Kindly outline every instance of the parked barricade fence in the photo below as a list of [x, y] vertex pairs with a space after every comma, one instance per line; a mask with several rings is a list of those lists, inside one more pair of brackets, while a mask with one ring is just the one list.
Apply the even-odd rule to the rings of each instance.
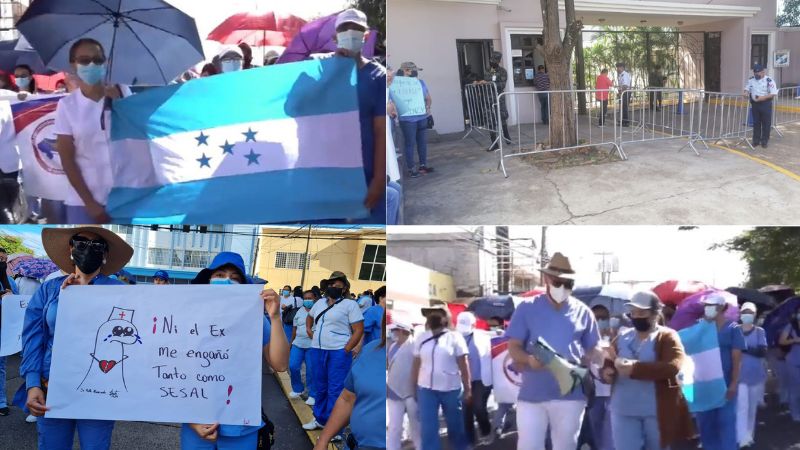
[[466, 138], [474, 131], [482, 135], [482, 131], [493, 133], [499, 128], [495, 113], [498, 106], [498, 97], [495, 85], [494, 83], [475, 83], [464, 86], [464, 92], [467, 109], [468, 121], [469, 129], [462, 139]]
[[800, 123], [800, 86], [796, 87], [788, 87], [779, 89], [778, 93], [773, 101], [773, 116], [772, 125], [776, 132], [782, 136], [782, 132], [775, 127], [795, 123]]
[[751, 104], [745, 95], [704, 91], [700, 122], [698, 132], [699, 136], [696, 140], [701, 142], [707, 147], [708, 142], [716, 143], [723, 141], [730, 146], [742, 145], [754, 150], [748, 136], [752, 136], [752, 129], [750, 115]]
[[[500, 98], [505, 98], [507, 108], [515, 112], [514, 117], [520, 122], [520, 107], [524, 106], [527, 111], [535, 110], [539, 112], [539, 121], [543, 119], [542, 112], [547, 111], [549, 120], [548, 124], [536, 123], [517, 123], [515, 144], [507, 144], [500, 138], [498, 167], [502, 170], [504, 176], [508, 177], [504, 159], [566, 150], [593, 147], [610, 147], [617, 152], [622, 159], [628, 158], [618, 143], [618, 128], [614, 125], [617, 121], [617, 108], [613, 107], [616, 97], [614, 91], [584, 89], [586, 90], [570, 90], [507, 92], [500, 94]], [[586, 114], [578, 114], [578, 95], [585, 95], [587, 104]], [[496, 122], [499, 123], [501, 115], [500, 100], [495, 107]], [[567, 124], [574, 123], [574, 133], [567, 133], [568, 126], [556, 127], [558, 123]], [[513, 141], [515, 133], [510, 132]], [[546, 102], [546, 107], [541, 106]]]

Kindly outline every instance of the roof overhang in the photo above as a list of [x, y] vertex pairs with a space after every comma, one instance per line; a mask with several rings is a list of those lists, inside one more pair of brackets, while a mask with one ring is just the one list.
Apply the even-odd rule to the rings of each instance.
[[[638, 0], [621, 2], [617, 0], [575, 0], [576, 16], [582, 19], [584, 23], [590, 25], [645, 26], [671, 26], [690, 25], [739, 18], [752, 18], [761, 11], [761, 7], [718, 4], [685, 3], [681, 2]], [[564, 10], [564, 0], [559, 0], [559, 9]]]

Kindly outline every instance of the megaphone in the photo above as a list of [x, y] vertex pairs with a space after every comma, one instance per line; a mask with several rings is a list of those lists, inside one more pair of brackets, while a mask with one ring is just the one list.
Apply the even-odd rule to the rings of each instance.
[[589, 370], [574, 364], [568, 361], [560, 355], [540, 336], [533, 346], [532, 352], [533, 356], [549, 370], [557, 381], [561, 395], [564, 396], [571, 392], [578, 386], [583, 386], [586, 379], [591, 376]]

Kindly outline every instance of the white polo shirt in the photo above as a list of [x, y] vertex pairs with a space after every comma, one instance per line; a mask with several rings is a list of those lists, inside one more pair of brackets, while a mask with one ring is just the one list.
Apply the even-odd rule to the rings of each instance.
[[618, 87], [622, 88], [623, 86], [627, 89], [630, 89], [632, 80], [630, 75], [627, 71], [623, 71], [618, 77]]
[[778, 95], [778, 90], [774, 81], [771, 77], [765, 76], [760, 79], [756, 79], [755, 77], [750, 77], [746, 83], [744, 90], [749, 92], [752, 99], [756, 96], [765, 96], [769, 94]]
[[[54, 126], [54, 134], [72, 136], [75, 148], [75, 160], [80, 170], [84, 180], [94, 199], [101, 204], [106, 205], [109, 193], [113, 185], [110, 158], [110, 147], [107, 133], [110, 129], [109, 116], [106, 117], [106, 130], [101, 130], [101, 118], [104, 106], [104, 97], [96, 102], [84, 96], [79, 88], [58, 101]], [[73, 206], [83, 206], [84, 202], [70, 183], [66, 195], [65, 204]]]
[[[325, 312], [316, 324], [316, 328], [312, 342], [312, 348], [317, 348], [325, 350], [339, 350], [344, 348], [352, 335], [351, 325], [360, 322], [364, 320], [363, 315], [357, 302], [348, 298], [342, 300]], [[309, 314], [315, 322], [317, 317], [328, 308], [328, 298], [323, 298], [315, 303]]]
[[462, 387], [460, 371], [457, 361], [458, 357], [468, 354], [468, 348], [465, 340], [460, 333], [449, 331], [437, 339], [428, 340], [433, 334], [429, 329], [415, 340], [414, 349], [414, 356], [420, 358], [421, 364], [417, 384], [421, 387], [443, 392], [458, 390]]
[[293, 326], [297, 328], [295, 338], [291, 345], [305, 349], [311, 347], [311, 338], [307, 335], [306, 319], [308, 316], [308, 311], [303, 307], [298, 310], [293, 319]]

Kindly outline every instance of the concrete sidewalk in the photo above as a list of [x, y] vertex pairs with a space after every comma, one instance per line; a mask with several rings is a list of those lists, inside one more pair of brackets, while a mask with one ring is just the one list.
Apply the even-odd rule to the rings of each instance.
[[488, 139], [475, 134], [461, 141], [462, 134], [441, 136], [441, 141], [429, 144], [428, 165], [436, 171], [415, 179], [404, 178], [404, 215], [406, 224], [622, 224], [698, 224], [789, 225], [800, 221], [800, 124], [781, 128], [784, 138], [773, 134], [769, 148], [746, 153], [741, 149], [725, 149], [712, 145], [707, 152], [701, 145], [699, 158], [690, 150], [677, 151], [685, 144], [685, 139], [625, 144], [628, 161], [545, 170], [517, 158], [506, 159], [507, 179], [498, 170], [499, 153], [487, 153]]

